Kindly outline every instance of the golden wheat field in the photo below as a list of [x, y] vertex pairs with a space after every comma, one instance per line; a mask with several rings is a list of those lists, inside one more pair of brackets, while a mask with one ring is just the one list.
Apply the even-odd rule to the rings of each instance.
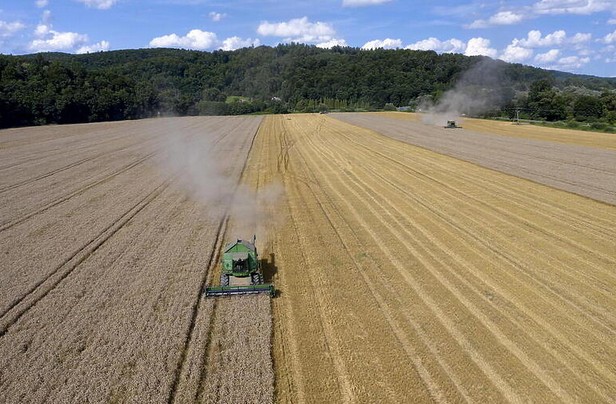
[[[412, 114], [296, 114], [260, 117], [196, 117], [4, 130], [0, 138], [0, 402], [277, 402], [281, 403], [468, 402], [614, 402], [616, 394], [616, 208], [611, 200], [616, 194], [616, 155], [611, 138], [564, 140], [559, 131], [522, 135], [483, 121], [453, 132], [420, 123]], [[219, 252], [223, 242], [255, 233], [267, 280], [276, 283], [278, 297], [204, 298], [203, 286], [217, 283]]]

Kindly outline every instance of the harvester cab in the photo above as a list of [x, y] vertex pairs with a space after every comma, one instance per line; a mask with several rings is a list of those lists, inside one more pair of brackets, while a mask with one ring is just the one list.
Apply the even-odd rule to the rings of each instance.
[[220, 286], [213, 286], [207, 287], [205, 293], [207, 297], [214, 296], [222, 296], [248, 294], [267, 293], [274, 297], [275, 291], [273, 284], [263, 284], [263, 275], [256, 247], [256, 236], [253, 236], [252, 242], [239, 239], [226, 245], [222, 253]]

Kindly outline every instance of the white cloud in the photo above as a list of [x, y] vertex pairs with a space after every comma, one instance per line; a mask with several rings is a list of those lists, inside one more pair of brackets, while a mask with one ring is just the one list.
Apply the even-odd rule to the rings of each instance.
[[590, 57], [568, 56], [570, 57], [566, 57], [560, 58], [557, 62], [556, 68], [566, 70], [573, 70], [578, 69], [590, 62]]
[[35, 3], [35, 4], [38, 8], [42, 8], [47, 6], [49, 2], [47, 1], [49, 0], [36, 0]]
[[42, 37], [50, 33], [51, 27], [50, 25], [42, 24], [38, 24], [36, 28], [34, 34], [38, 37]]
[[329, 49], [335, 46], [339, 46], [344, 47], [348, 46], [346, 41], [343, 39], [331, 39], [331, 40], [315, 44], [318, 46], [316, 47]]
[[612, 32], [613, 33], [608, 34], [601, 39], [601, 42], [608, 44], [616, 43], [616, 31]]
[[610, 19], [606, 22], [610, 25], [616, 25], [616, 18], [611, 18], [613, 19]]
[[437, 52], [444, 53], [459, 53], [463, 52], [466, 48], [466, 43], [458, 39], [453, 38], [445, 41], [440, 41], [439, 39], [432, 37], [407, 45], [405, 49], [418, 50], [433, 50]]
[[574, 36], [569, 39], [569, 42], [573, 44], [580, 44], [588, 42], [592, 39], [592, 34], [588, 33], [576, 33]]
[[514, 63], [520, 63], [525, 61], [529, 59], [533, 56], [534, 50], [519, 46], [516, 44], [511, 44], [506, 47], [504, 51], [499, 58], [504, 61]]
[[79, 48], [76, 52], [78, 54], [92, 53], [97, 52], [104, 51], [108, 51], [110, 47], [110, 43], [107, 41], [102, 41], [100, 42], [95, 44], [83, 46]]
[[368, 50], [383, 48], [386, 49], [394, 49], [402, 47], [402, 41], [399, 39], [395, 39], [387, 38], [383, 40], [373, 40], [366, 43], [360, 48]]
[[489, 39], [487, 39], [480, 37], [472, 38], [467, 42], [466, 51], [463, 53], [467, 56], [479, 56], [477, 55], [488, 56], [494, 58], [497, 56], [497, 50], [493, 48], [490, 48], [491, 43]]
[[365, 6], [378, 5], [386, 3], [392, 1], [390, 0], [343, 0], [342, 3], [343, 7], [354, 7]]
[[77, 1], [84, 4], [89, 7], [100, 9], [108, 9], [110, 8], [118, 2], [118, 0], [75, 0]]
[[89, 39], [87, 35], [73, 32], [62, 32], [54, 30], [51, 22], [51, 11], [45, 10], [42, 14], [42, 21], [36, 27], [33, 33], [34, 39], [28, 44], [28, 49], [35, 52], [46, 52], [61, 51], [83, 53], [92, 51], [109, 50], [109, 43], [106, 41], [102, 41], [96, 44], [88, 45], [87, 43]]
[[254, 46], [259, 46], [260, 44], [259, 39], [253, 39], [249, 38], [247, 39], [243, 39], [237, 36], [233, 36], [225, 39], [220, 46], [220, 49], [227, 51], [230, 51], [242, 48]]
[[552, 46], [561, 44], [565, 41], [566, 37], [566, 32], [563, 30], [559, 30], [547, 35], [543, 38], [541, 31], [537, 30], [533, 30], [528, 32], [526, 39], [519, 40], [515, 39], [520, 45], [525, 46], [531, 48]]
[[283, 38], [283, 42], [319, 43], [327, 42], [334, 39], [335, 31], [331, 24], [322, 22], [310, 22], [306, 16], [301, 18], [293, 19], [286, 22], [270, 23], [266, 21], [261, 23], [257, 29], [257, 33], [263, 36], [273, 36]]
[[35, 52], [66, 51], [70, 51], [78, 47], [86, 44], [88, 40], [88, 35], [71, 32], [60, 32], [49, 29], [45, 35], [47, 38], [35, 39], [29, 44], [29, 49]]
[[548, 51], [548, 52], [536, 55], [534, 59], [536, 62], [541, 63], [551, 63], [555, 61], [560, 55], [560, 50], [556, 49], [552, 49]]
[[518, 14], [511, 11], [502, 11], [492, 16], [487, 20], [479, 19], [472, 22], [467, 28], [484, 28], [492, 26], [501, 25], [512, 25], [521, 22], [524, 18], [523, 14]]
[[567, 14], [588, 15], [593, 13], [613, 10], [616, 10], [616, 3], [612, 0], [540, 0], [531, 7], [533, 11], [539, 14]]
[[225, 17], [226, 17], [226, 14], [212, 11], [208, 14], [211, 20], [215, 22], [219, 22], [220, 21]]
[[0, 38], [4, 37], [8, 37], [13, 35], [19, 31], [25, 28], [25, 25], [22, 23], [17, 21], [11, 22], [0, 21]]
[[193, 29], [184, 36], [179, 36], [175, 33], [154, 38], [150, 41], [149, 45], [152, 47], [172, 47], [201, 50], [214, 48], [217, 43], [217, 37], [215, 33], [204, 31], [197, 29]]
[[316, 38], [329, 37], [325, 40], [329, 40], [332, 35], [335, 35], [335, 31], [330, 24], [322, 22], [310, 22], [307, 17], [292, 19], [286, 22], [270, 23], [266, 21], [261, 23], [257, 29], [258, 33], [263, 36], [272, 36], [289, 38], [294, 37], [312, 37]]

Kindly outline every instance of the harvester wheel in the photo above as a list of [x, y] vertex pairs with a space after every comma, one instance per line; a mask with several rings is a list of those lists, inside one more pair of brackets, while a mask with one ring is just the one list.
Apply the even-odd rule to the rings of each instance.
[[229, 275], [225, 274], [222, 274], [220, 278], [220, 285], [223, 286], [229, 286]]

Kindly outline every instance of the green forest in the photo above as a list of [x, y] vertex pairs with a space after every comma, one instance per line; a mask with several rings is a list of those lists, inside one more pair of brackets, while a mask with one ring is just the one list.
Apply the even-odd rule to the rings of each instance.
[[298, 43], [273, 47], [262, 46], [231, 51], [206, 52], [172, 49], [152, 49], [124, 50], [80, 55], [49, 53], [20, 56], [0, 55], [0, 127], [91, 122], [145, 118], [154, 116], [229, 115], [260, 113], [313, 112], [325, 110], [374, 110], [404, 107], [413, 110], [443, 104], [454, 94], [465, 94], [456, 107], [458, 112], [476, 116], [516, 116], [534, 120], [587, 122], [600, 129], [616, 124], [616, 79], [577, 75], [506, 63], [485, 57], [469, 57], [458, 54], [438, 54], [432, 51], [392, 50], [365, 50], [347, 47], [323, 49]]

